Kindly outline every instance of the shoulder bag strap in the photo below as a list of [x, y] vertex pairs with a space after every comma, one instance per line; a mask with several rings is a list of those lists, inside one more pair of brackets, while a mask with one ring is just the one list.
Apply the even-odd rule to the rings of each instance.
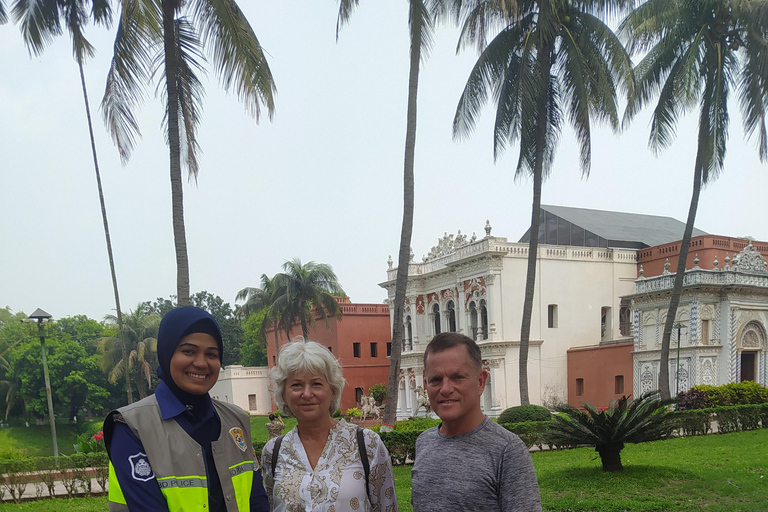
[[282, 435], [277, 437], [273, 448], [271, 460], [271, 470], [273, 481], [275, 476], [276, 466], [278, 460], [278, 456], [282, 441], [284, 436]]
[[366, 492], [369, 496], [369, 501], [370, 503], [369, 486], [369, 480], [370, 468], [368, 456], [365, 444], [364, 436], [362, 428], [358, 427], [357, 430], [357, 438], [358, 446], [360, 454], [361, 461], [364, 469], [366, 488]]

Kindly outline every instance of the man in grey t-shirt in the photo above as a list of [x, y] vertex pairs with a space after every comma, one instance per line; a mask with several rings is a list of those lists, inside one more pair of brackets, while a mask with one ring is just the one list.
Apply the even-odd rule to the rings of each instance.
[[458, 333], [443, 333], [434, 337], [425, 350], [424, 359], [424, 386], [427, 391], [432, 409], [442, 420], [441, 424], [422, 433], [416, 443], [415, 463], [412, 472], [412, 501], [414, 512], [450, 511], [515, 512], [541, 512], [539, 489], [530, 454], [521, 439], [485, 416], [479, 405], [488, 375], [482, 368], [480, 349], [472, 339]]

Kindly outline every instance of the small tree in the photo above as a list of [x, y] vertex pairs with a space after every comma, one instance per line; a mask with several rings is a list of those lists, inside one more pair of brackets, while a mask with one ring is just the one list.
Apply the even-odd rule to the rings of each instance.
[[369, 388], [369, 395], [373, 397], [377, 403], [381, 404], [386, 397], [387, 387], [387, 383], [379, 383], [374, 385]]
[[553, 423], [546, 435], [546, 441], [551, 444], [560, 445], [593, 445], [600, 456], [604, 471], [623, 471], [620, 453], [626, 443], [636, 443], [667, 438], [677, 426], [668, 407], [674, 400], [663, 400], [657, 391], [652, 391], [633, 401], [624, 396], [617, 401], [612, 401], [609, 407], [597, 409], [593, 404], [583, 403], [583, 411], [567, 404], [557, 409], [563, 414], [555, 416]]

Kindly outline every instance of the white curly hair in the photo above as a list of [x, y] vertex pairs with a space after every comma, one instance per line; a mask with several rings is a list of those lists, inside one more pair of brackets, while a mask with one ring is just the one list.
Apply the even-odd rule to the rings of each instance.
[[297, 337], [281, 349], [277, 365], [270, 369], [269, 375], [272, 386], [273, 399], [279, 409], [286, 415], [294, 416], [284, 399], [285, 383], [292, 373], [305, 371], [312, 374], [324, 376], [329, 384], [333, 397], [329, 409], [331, 416], [340, 406], [341, 394], [345, 385], [345, 380], [342, 374], [341, 366], [336, 358], [327, 348], [314, 341], [307, 340], [302, 337]]

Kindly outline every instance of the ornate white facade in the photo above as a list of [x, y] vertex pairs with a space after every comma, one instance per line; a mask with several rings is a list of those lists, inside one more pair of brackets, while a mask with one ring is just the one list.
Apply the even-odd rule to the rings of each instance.
[[[695, 266], [685, 273], [683, 291], [670, 343], [669, 370], [670, 392], [684, 391], [697, 384], [718, 385], [745, 380], [753, 380], [765, 386], [768, 382], [768, 275], [765, 258], [750, 244], [731, 261], [726, 257], [722, 268], [715, 257], [712, 269], [701, 269], [695, 259]], [[636, 396], [643, 392], [657, 388], [660, 360], [661, 340], [675, 274], [668, 272], [668, 265], [661, 276], [645, 278], [642, 274], [635, 284], [635, 291], [632, 296], [634, 328], [634, 392]]]
[[[420, 263], [410, 262], [404, 317], [404, 332], [398, 418], [413, 417], [418, 402], [416, 388], [423, 385], [423, 351], [428, 343], [437, 332], [455, 331], [475, 338], [481, 348], [484, 364], [490, 375], [482, 402], [486, 414], [496, 416], [506, 408], [519, 404], [519, 344], [528, 250], [528, 243], [512, 243], [503, 238], [490, 236], [491, 226], [486, 224], [486, 236], [481, 239], [446, 234]], [[599, 342], [631, 337], [629, 306], [621, 303], [621, 296], [633, 293], [637, 273], [636, 250], [539, 244], [536, 287], [531, 329], [528, 368], [530, 403], [559, 403], [567, 400], [567, 349], [574, 347], [593, 345]], [[390, 257], [387, 279], [381, 286], [388, 290], [390, 307], [394, 299], [396, 272]]]

